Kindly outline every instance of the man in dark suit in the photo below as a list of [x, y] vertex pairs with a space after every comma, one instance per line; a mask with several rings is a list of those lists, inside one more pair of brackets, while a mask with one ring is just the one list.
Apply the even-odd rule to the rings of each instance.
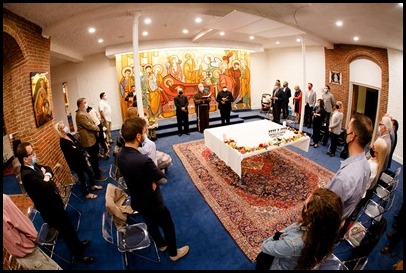
[[285, 96], [284, 95], [282, 88], [275, 88], [273, 91], [272, 101], [273, 113], [273, 122], [278, 123], [280, 123], [280, 115], [283, 107], [284, 99]]
[[221, 119], [221, 124], [223, 125], [230, 124], [230, 118], [231, 108], [232, 110], [231, 104], [234, 100], [232, 93], [228, 91], [226, 86], [223, 86], [221, 91], [217, 94], [216, 100], [218, 103], [218, 107], [220, 111]]
[[289, 87], [288, 86], [288, 82], [286, 81], [284, 81], [282, 89], [283, 91], [284, 97], [282, 109], [283, 114], [283, 118], [286, 120], [289, 114], [288, 106], [289, 104], [289, 100], [291, 96], [291, 91]]
[[[183, 90], [180, 86], [178, 89], [178, 96], [175, 97], [174, 102], [176, 109], [176, 113], [178, 129], [178, 136], [181, 136], [183, 132], [184, 134], [189, 135], [189, 119], [188, 114], [189, 116], [188, 107], [188, 101], [187, 97], [183, 95]], [[183, 127], [183, 131], [182, 130]]]
[[21, 164], [21, 177], [24, 188], [34, 204], [36, 209], [40, 212], [42, 219], [51, 227], [58, 230], [59, 234], [70, 250], [74, 257], [75, 261], [90, 263], [94, 262], [94, 258], [89, 256], [85, 256], [84, 251], [86, 247], [91, 243], [88, 240], [80, 241], [74, 227], [65, 210], [65, 206], [57, 188], [56, 184], [52, 181], [53, 173], [50, 167], [42, 165], [36, 163], [37, 159], [36, 154], [29, 142], [23, 142], [17, 146], [16, 156]]

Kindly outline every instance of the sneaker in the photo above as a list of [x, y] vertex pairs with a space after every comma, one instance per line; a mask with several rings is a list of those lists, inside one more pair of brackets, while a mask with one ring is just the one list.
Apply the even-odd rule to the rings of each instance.
[[184, 247], [177, 249], [177, 254], [176, 256], [172, 256], [168, 257], [173, 261], [176, 261], [186, 255], [189, 251], [189, 246], [184, 246]]
[[102, 176], [99, 178], [94, 180], [97, 181], [102, 182], [107, 180], [107, 177], [103, 176]]

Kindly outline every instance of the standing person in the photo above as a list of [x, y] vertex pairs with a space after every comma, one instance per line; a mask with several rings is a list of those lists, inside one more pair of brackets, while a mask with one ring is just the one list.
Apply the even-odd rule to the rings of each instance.
[[387, 169], [390, 169], [393, 155], [395, 149], [397, 144], [397, 138], [398, 140], [397, 133], [399, 128], [399, 124], [397, 120], [396, 119], [392, 119], [392, 124], [393, 140], [391, 144], [391, 149], [390, 151], [388, 164]]
[[294, 98], [294, 111], [296, 115], [295, 122], [295, 123], [299, 123], [300, 121], [301, 112], [302, 104], [302, 91], [301, 91], [299, 86], [297, 85], [293, 88], [295, 89]]
[[[94, 199], [98, 196], [89, 191], [96, 190], [101, 190], [103, 186], [95, 185], [95, 180], [94, 175], [87, 163], [85, 152], [83, 148], [75, 137], [69, 133], [69, 128], [61, 121], [55, 124], [55, 128], [57, 133], [60, 138], [60, 146], [66, 160], [71, 171], [75, 172], [77, 175], [81, 184], [82, 192], [86, 199]], [[86, 182], [85, 172], [89, 182], [89, 187]]]
[[84, 110], [88, 107], [86, 98], [79, 98], [77, 101], [77, 105], [78, 109], [76, 113], [76, 119], [77, 131], [79, 135], [79, 141], [82, 146], [87, 151], [89, 155], [89, 159], [96, 181], [103, 181], [107, 180], [107, 177], [102, 176], [100, 171], [98, 155], [99, 151], [99, 147], [96, 136], [99, 132], [99, 127], [94, 124], [93, 120], [89, 114]]
[[85, 255], [84, 250], [91, 243], [88, 240], [80, 241], [73, 225], [65, 209], [65, 205], [60, 195], [56, 184], [52, 181], [53, 173], [49, 166], [36, 164], [37, 159], [36, 154], [30, 143], [24, 141], [18, 145], [16, 153], [18, 159], [21, 164], [21, 176], [22, 182], [27, 193], [33, 202], [36, 208], [40, 213], [43, 220], [51, 227], [57, 230], [60, 237], [62, 238], [73, 255], [75, 260], [87, 263], [94, 263], [94, 258]]
[[371, 170], [367, 159], [365, 155], [365, 146], [372, 140], [372, 128], [373, 128], [371, 119], [365, 115], [356, 113], [352, 117], [348, 125], [346, 137], [345, 141], [346, 141], [348, 145], [349, 157], [341, 162], [340, 168], [333, 177], [330, 182], [327, 183], [326, 188], [330, 189], [340, 196], [344, 205], [343, 218], [346, 222], [342, 229], [342, 233], [345, 233], [349, 223], [350, 216], [365, 193], [368, 182], [371, 175]]
[[105, 128], [102, 123], [101, 121], [101, 117], [99, 112], [90, 106], [88, 106], [86, 110], [92, 118], [94, 122], [99, 128], [100, 131], [98, 132], [97, 137], [97, 141], [103, 150], [101, 154], [101, 156], [107, 158], [105, 159], [109, 159], [110, 157], [109, 153], [110, 151], [108, 146], [107, 145], [106, 140], [104, 136], [104, 132], [103, 128]]
[[[189, 246], [185, 246], [178, 249], [177, 246], [175, 228], [171, 214], [165, 204], [160, 188], [160, 184], [164, 184], [168, 181], [166, 175], [160, 171], [151, 158], [141, 154], [138, 149], [145, 139], [147, 128], [145, 120], [138, 117], [125, 119], [121, 129], [122, 136], [125, 141], [125, 145], [120, 151], [118, 155], [118, 166], [127, 184], [130, 193], [131, 201], [131, 207], [142, 215], [146, 222], [149, 232], [160, 251], [168, 250], [169, 256], [172, 261], [176, 261], [186, 255], [189, 250]], [[164, 236], [163, 237], [159, 229], [162, 228]]]
[[273, 89], [272, 96], [271, 101], [272, 99], [272, 108], [273, 122], [278, 123], [280, 123], [280, 115], [282, 110], [283, 102], [283, 93], [281, 90], [280, 84], [280, 80], [276, 80], [275, 85]]
[[289, 114], [289, 105], [291, 94], [291, 90], [288, 86], [288, 82], [284, 80], [282, 90], [284, 95], [282, 111], [283, 115], [283, 119], [287, 119], [287, 118]]
[[330, 190], [325, 188], [318, 188], [306, 200], [301, 213], [297, 221], [264, 241], [261, 247], [262, 252], [258, 255], [257, 260], [256, 270], [309, 270], [313, 269], [332, 253], [339, 238], [339, 233], [342, 221], [343, 205], [341, 199], [337, 194]]
[[323, 126], [324, 128], [324, 135], [322, 143], [323, 146], [326, 146], [328, 142], [329, 134], [329, 125], [331, 114], [335, 108], [335, 100], [333, 95], [330, 91], [330, 88], [327, 84], [323, 89], [322, 100], [323, 98], [326, 113], [325, 114], [325, 118]]
[[189, 122], [188, 105], [188, 101], [187, 97], [183, 95], [183, 90], [180, 86], [178, 89], [178, 96], [175, 97], [174, 102], [176, 108], [176, 112], [178, 131], [178, 136], [181, 136], [183, 132], [184, 133], [189, 136]]
[[98, 109], [100, 113], [103, 126], [107, 128], [106, 133], [107, 138], [107, 142], [110, 144], [114, 143], [113, 142], [111, 134], [111, 129], [112, 113], [111, 108], [108, 102], [107, 101], [107, 96], [105, 92], [101, 92], [103, 93], [100, 93], [100, 100]]
[[208, 127], [209, 119], [209, 107], [210, 99], [209, 95], [210, 95], [205, 89], [203, 84], [199, 82], [198, 87], [198, 91], [193, 97], [195, 108], [197, 120], [197, 126], [200, 132], [203, 132], [204, 129]]
[[25, 270], [63, 270], [60, 266], [38, 247], [37, 240], [38, 233], [30, 219], [22, 213], [20, 209], [15, 205], [9, 196], [3, 193], [3, 246], [9, 254], [13, 256], [21, 267]]
[[[378, 127], [378, 138], [380, 138], [384, 139], [387, 144], [387, 155], [385, 159], [383, 170], [387, 170], [388, 168], [389, 159], [391, 148], [390, 130], [392, 129], [392, 123], [389, 117], [385, 116], [383, 116], [380, 121]], [[371, 157], [371, 150], [374, 150], [374, 144], [370, 145], [370, 150], [367, 154], [367, 158]]]
[[324, 101], [322, 99], [318, 99], [312, 112], [313, 116], [313, 127], [312, 142], [310, 145], [315, 147], [316, 148], [318, 147], [318, 143], [320, 139], [320, 133], [322, 126], [323, 123], [325, 119]]
[[306, 124], [308, 128], [311, 128], [312, 122], [312, 115], [313, 109], [315, 105], [317, 100], [317, 96], [313, 89], [313, 85], [312, 83], [308, 83], [308, 92], [306, 98], [305, 113], [305, 117], [304, 124], [306, 127]]
[[221, 90], [217, 95], [216, 100], [218, 103], [218, 107], [220, 111], [221, 119], [221, 124], [223, 125], [230, 124], [230, 115], [232, 107], [231, 105], [234, 100], [233, 96], [231, 92], [226, 89], [228, 88], [224, 85]]
[[335, 153], [337, 148], [339, 135], [341, 134], [341, 126], [343, 118], [343, 113], [341, 112], [342, 106], [342, 102], [338, 100], [335, 106], [335, 109], [332, 116], [331, 117], [331, 121], [329, 125], [329, 130], [331, 139], [331, 143], [329, 148], [327, 154], [331, 157], [335, 156]]

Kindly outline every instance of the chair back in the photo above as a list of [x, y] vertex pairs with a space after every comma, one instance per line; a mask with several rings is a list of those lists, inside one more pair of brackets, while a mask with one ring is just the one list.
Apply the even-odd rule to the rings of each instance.
[[113, 219], [111, 215], [106, 211], [105, 211], [102, 216], [102, 235], [105, 240], [110, 243], [115, 245], [113, 233]]

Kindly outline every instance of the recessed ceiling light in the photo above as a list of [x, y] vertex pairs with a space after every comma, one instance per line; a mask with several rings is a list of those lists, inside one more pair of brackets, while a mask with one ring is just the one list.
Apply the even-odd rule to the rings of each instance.
[[336, 23], [336, 26], [340, 27], [344, 24], [343, 23], [342, 21], [336, 21], [335, 25]]
[[188, 29], [184, 29], [183, 28], [182, 33], [186, 34], [189, 33]]
[[90, 27], [88, 30], [89, 33], [95, 33], [96, 31], [97, 30], [93, 27]]
[[301, 42], [301, 40], [302, 39], [298, 38], [297, 37], [296, 42]]
[[100, 38], [99, 40], [98, 38], [98, 43], [103, 43], [104, 41], [104, 40]]
[[358, 41], [359, 39], [359, 37], [358, 36], [354, 36], [353, 39], [354, 41]]
[[254, 40], [255, 38], [255, 37], [251, 35], [249, 38], [250, 40]]
[[195, 18], [195, 20], [196, 23], [201, 23], [202, 21], [203, 20], [199, 17]]
[[274, 42], [277, 44], [280, 44], [280, 42], [278, 41]]
[[224, 36], [225, 34], [224, 30], [223, 32], [222, 30], [219, 34], [220, 36]]
[[142, 34], [144, 36], [148, 36], [149, 32], [148, 34], [148, 31], [143, 31]]
[[146, 18], [144, 21], [145, 24], [151, 24], [152, 20], [150, 18]]

